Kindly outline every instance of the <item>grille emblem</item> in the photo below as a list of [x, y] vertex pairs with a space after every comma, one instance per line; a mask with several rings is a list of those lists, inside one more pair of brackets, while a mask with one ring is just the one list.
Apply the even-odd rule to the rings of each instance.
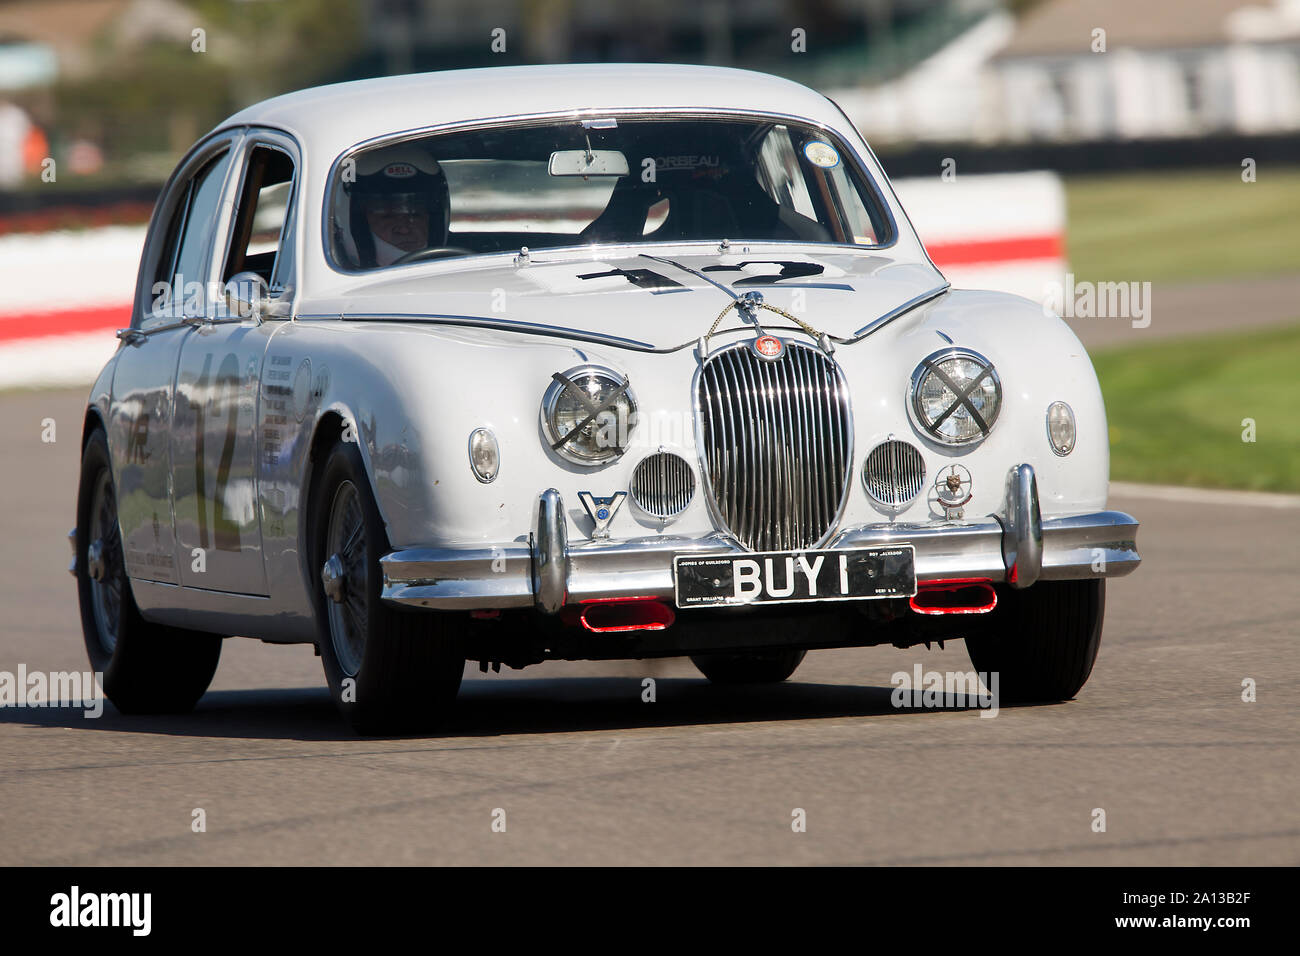
[[973, 498], [973, 481], [969, 471], [965, 466], [953, 463], [949, 465], [946, 472], [942, 471], [936, 478], [934, 486], [936, 498], [943, 510], [947, 520], [956, 520], [964, 517], [964, 506]]
[[769, 335], [762, 335], [753, 342], [754, 351], [761, 357], [768, 360], [778, 359], [783, 354], [784, 346], [779, 338]]
[[936, 496], [943, 505], [950, 507], [958, 507], [967, 503], [973, 495], [972, 480], [969, 471], [961, 464], [950, 464], [946, 472], [941, 472], [936, 479], [935, 484]]
[[627, 496], [627, 491], [620, 491], [609, 497], [597, 497], [586, 491], [581, 491], [578, 498], [594, 523], [593, 538], [605, 538], [609, 536], [609, 526]]

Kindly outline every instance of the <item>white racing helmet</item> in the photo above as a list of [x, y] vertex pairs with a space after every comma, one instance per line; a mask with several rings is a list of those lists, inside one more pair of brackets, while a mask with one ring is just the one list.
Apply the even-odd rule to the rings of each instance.
[[356, 157], [355, 181], [339, 183], [347, 198], [346, 204], [337, 204], [340, 222], [336, 226], [336, 242], [350, 262], [362, 268], [374, 267], [376, 263], [374, 239], [367, 221], [366, 211], [380, 204], [390, 209], [428, 212], [429, 233], [425, 247], [446, 245], [450, 216], [449, 193], [445, 175], [437, 162], [424, 150], [412, 144], [400, 145], [369, 150]]

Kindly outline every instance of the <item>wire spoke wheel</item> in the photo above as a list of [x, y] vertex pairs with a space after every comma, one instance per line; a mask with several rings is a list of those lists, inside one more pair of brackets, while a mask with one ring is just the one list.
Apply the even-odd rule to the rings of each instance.
[[336, 707], [356, 731], [365, 734], [416, 733], [434, 727], [446, 714], [458, 690], [465, 663], [464, 636], [468, 615], [420, 611], [392, 606], [383, 600], [381, 558], [392, 549], [357, 442], [337, 441], [324, 458], [310, 496], [311, 526], [317, 533], [311, 546], [319, 572], [317, 646]]
[[369, 594], [367, 576], [365, 518], [358, 490], [352, 482], [345, 480], [339, 484], [330, 507], [325, 554], [338, 557], [343, 571], [343, 600], [326, 602], [331, 642], [340, 667], [347, 677], [356, 677], [364, 658], [369, 616]]
[[146, 621], [136, 603], [124, 556], [124, 540], [119, 524], [119, 510], [107, 440], [103, 428], [95, 428], [84, 441], [78, 489], [75, 572], [83, 637], [91, 668], [99, 674], [104, 693], [122, 714], [189, 712], [204, 694], [216, 670], [222, 645], [222, 635]]

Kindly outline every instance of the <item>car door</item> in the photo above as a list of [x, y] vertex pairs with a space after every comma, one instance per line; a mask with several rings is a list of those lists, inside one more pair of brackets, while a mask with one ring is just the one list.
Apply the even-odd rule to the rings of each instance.
[[189, 278], [209, 256], [211, 229], [231, 166], [237, 136], [225, 134], [199, 145], [170, 181], [160, 201], [144, 251], [130, 329], [121, 333], [124, 343], [115, 361], [109, 433], [117, 473], [118, 507], [127, 573], [134, 578], [180, 584], [171, 498], [173, 444], [170, 440], [173, 421], [175, 373], [182, 346], [194, 329], [186, 314], [197, 310], [198, 288]]
[[[275, 133], [254, 131], [241, 142], [215, 229], [213, 257], [207, 273], [214, 295], [205, 318], [182, 344], [178, 362], [173, 438], [173, 482], [181, 581], [188, 586], [253, 595], [267, 594], [259, 494], [258, 427], [263, 357], [292, 297], [291, 204], [298, 163], [292, 142]], [[264, 285], [265, 302], [253, 314], [244, 314], [223, 294], [232, 280], [245, 286], [251, 274]]]

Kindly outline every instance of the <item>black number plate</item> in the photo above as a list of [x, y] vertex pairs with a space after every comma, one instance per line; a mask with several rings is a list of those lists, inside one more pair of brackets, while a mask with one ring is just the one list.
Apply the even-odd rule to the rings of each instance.
[[678, 607], [808, 602], [909, 597], [917, 593], [913, 546], [901, 545], [887, 548], [763, 553], [719, 556], [678, 555], [674, 557], [675, 600]]

